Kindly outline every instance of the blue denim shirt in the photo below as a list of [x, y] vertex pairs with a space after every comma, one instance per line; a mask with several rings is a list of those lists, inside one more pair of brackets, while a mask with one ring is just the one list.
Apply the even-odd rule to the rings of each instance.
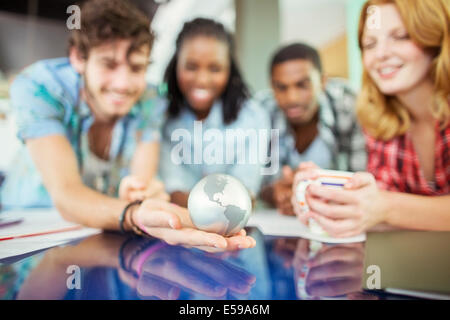
[[[205, 120], [196, 122], [196, 116], [189, 107], [184, 107], [175, 119], [167, 118], [163, 126], [162, 135], [162, 145], [160, 163], [160, 175], [169, 193], [176, 191], [188, 192], [200, 179], [209, 174], [216, 173], [222, 173], [229, 174], [239, 179], [249, 190], [253, 195], [257, 195], [263, 177], [261, 170], [265, 165], [258, 160], [252, 161], [249, 154], [257, 153], [265, 150], [267, 156], [267, 147], [270, 136], [270, 119], [268, 113], [264, 110], [253, 100], [247, 100], [242, 107], [236, 120], [229, 124], [224, 123], [222, 113], [222, 101], [216, 101]], [[260, 131], [266, 132], [266, 136], [259, 136]], [[231, 138], [235, 133], [239, 137], [236, 139]], [[185, 149], [181, 149], [181, 143], [185, 143]], [[250, 137], [256, 133], [257, 139]], [[185, 156], [184, 160], [180, 161], [181, 156]]]
[[[83, 176], [83, 162], [88, 155], [89, 149], [83, 141], [87, 141], [86, 137], [94, 119], [89, 107], [80, 97], [79, 91], [83, 86], [82, 78], [72, 67], [67, 57], [40, 61], [28, 67], [15, 79], [10, 88], [10, 96], [12, 109], [17, 125], [19, 139], [24, 142], [28, 139], [54, 135], [61, 135], [67, 138], [76, 154], [81, 173]], [[128, 173], [130, 161], [139, 142], [159, 141], [164, 104], [155, 87], [149, 86], [143, 95], [126, 116], [117, 121], [113, 129], [109, 158], [115, 164], [106, 180], [106, 184], [101, 192], [111, 195], [117, 191], [119, 180]], [[45, 207], [52, 206], [52, 201], [32, 160], [24, 144], [15, 156], [1, 190], [1, 202], [5, 208], [36, 207]]]

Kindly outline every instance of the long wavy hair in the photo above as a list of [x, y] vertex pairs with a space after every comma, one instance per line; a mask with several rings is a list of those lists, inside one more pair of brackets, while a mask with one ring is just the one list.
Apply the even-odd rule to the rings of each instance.
[[[450, 113], [449, 101], [450, 97], [450, 5], [448, 0], [369, 0], [364, 5], [360, 14], [358, 37], [360, 48], [363, 52], [362, 37], [370, 5], [395, 4], [412, 40], [424, 50], [431, 53], [433, 58], [429, 74], [433, 80], [434, 88], [432, 111], [433, 116], [439, 121], [441, 128], [445, 128], [449, 123]], [[409, 112], [396, 97], [384, 95], [379, 89], [369, 74], [365, 69], [362, 76], [362, 87], [357, 104], [357, 113], [359, 121], [368, 134], [377, 139], [388, 140], [403, 134], [408, 130], [411, 121]]]
[[231, 34], [227, 32], [222, 24], [210, 19], [202, 18], [197, 18], [185, 23], [176, 40], [176, 50], [165, 71], [164, 79], [167, 84], [167, 94], [169, 101], [168, 112], [169, 118], [175, 118], [180, 112], [185, 105], [185, 99], [179, 88], [177, 78], [177, 65], [179, 53], [184, 41], [199, 36], [205, 36], [212, 37], [227, 44], [229, 50], [230, 68], [230, 75], [224, 91], [221, 96], [223, 104], [222, 112], [224, 121], [227, 125], [236, 119], [243, 104], [250, 96], [249, 90], [242, 77], [233, 54], [234, 48], [233, 40]]

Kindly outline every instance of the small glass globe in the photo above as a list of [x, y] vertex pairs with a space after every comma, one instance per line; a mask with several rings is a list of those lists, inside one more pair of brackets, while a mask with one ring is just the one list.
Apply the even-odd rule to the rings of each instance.
[[193, 188], [190, 193], [188, 200], [188, 208], [192, 222], [199, 229], [204, 231], [217, 233], [226, 236], [234, 235], [246, 226], [252, 210], [252, 204], [250, 194], [244, 185], [237, 178], [224, 174], [211, 174], [201, 179]]

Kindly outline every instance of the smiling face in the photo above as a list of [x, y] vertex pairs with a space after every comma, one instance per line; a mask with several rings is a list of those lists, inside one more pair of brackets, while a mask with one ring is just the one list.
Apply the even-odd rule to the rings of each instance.
[[128, 50], [131, 44], [130, 40], [118, 40], [111, 43], [100, 45], [93, 48], [89, 51], [89, 55], [86, 60], [80, 59], [76, 52], [72, 50], [70, 56], [71, 62], [77, 71], [84, 76], [85, 84], [85, 95], [87, 103], [97, 117], [107, 120], [119, 118], [125, 116], [139, 99], [143, 93], [146, 87], [145, 75], [149, 59], [150, 50], [147, 46], [143, 46], [140, 50], [134, 51], [127, 57]]
[[228, 82], [230, 73], [230, 66], [229, 49], [227, 44], [213, 37], [203, 36], [198, 36], [184, 40], [178, 56], [177, 67], [177, 79], [180, 90], [190, 105], [200, 118], [204, 118], [208, 113], [216, 99], [220, 97], [224, 91]]
[[319, 72], [309, 60], [300, 59], [296, 59], [280, 63], [274, 66], [272, 72], [272, 87], [278, 106], [282, 109], [288, 120], [291, 124], [296, 125], [305, 124], [312, 120], [318, 109], [317, 97], [321, 90], [321, 77]]
[[381, 23], [379, 29], [365, 27], [361, 40], [364, 67], [379, 89], [383, 94], [390, 95], [396, 95], [406, 93], [415, 88], [423, 82], [429, 80], [428, 77], [432, 62], [432, 56], [426, 52], [412, 41], [397, 9], [398, 8], [393, 4], [378, 5], [380, 11]]

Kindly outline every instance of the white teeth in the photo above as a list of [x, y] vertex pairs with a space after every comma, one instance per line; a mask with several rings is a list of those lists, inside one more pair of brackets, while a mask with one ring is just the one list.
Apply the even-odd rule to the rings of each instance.
[[380, 71], [380, 74], [384, 75], [389, 74], [397, 70], [397, 68], [395, 67], [384, 67], [386, 68], [382, 68]]
[[194, 89], [192, 93], [196, 98], [201, 99], [205, 99], [210, 97], [210, 91], [205, 89]]
[[125, 94], [121, 94], [113, 92], [111, 92], [110, 95], [113, 99], [124, 99], [128, 96]]

